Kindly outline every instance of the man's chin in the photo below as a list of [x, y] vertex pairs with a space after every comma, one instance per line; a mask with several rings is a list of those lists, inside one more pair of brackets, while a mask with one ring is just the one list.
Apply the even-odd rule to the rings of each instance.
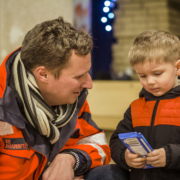
[[78, 98], [71, 100], [66, 104], [74, 104], [77, 99]]

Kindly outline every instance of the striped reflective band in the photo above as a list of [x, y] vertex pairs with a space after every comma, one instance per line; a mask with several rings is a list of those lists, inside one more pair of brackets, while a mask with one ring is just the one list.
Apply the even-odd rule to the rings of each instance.
[[77, 142], [77, 145], [82, 144], [90, 143], [102, 145], [107, 145], [107, 142], [106, 137], [104, 133], [97, 133], [99, 134], [95, 134], [82, 139]]
[[97, 150], [99, 154], [102, 157], [101, 162], [103, 166], [104, 162], [104, 161], [106, 157], [106, 155], [101, 147], [97, 145], [107, 145], [107, 141], [104, 133], [99, 133], [91, 136], [89, 136], [87, 137], [82, 139], [77, 142], [77, 145], [83, 144], [84, 145], [88, 145], [92, 146], [97, 149]]

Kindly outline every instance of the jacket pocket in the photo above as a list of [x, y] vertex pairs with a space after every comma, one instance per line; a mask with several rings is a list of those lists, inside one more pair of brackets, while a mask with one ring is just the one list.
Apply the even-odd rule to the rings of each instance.
[[35, 151], [30, 148], [29, 147], [25, 141], [24, 138], [3, 138], [3, 139], [0, 152], [0, 179], [3, 180], [9, 180], [13, 179], [24, 180], [31, 180], [33, 179], [33, 175], [39, 164], [39, 161], [37, 156], [36, 155]]
[[1, 153], [14, 157], [21, 158], [30, 159], [33, 154], [35, 153], [34, 150], [30, 149], [28, 145], [25, 141], [24, 138], [3, 138], [3, 143], [1, 149]]

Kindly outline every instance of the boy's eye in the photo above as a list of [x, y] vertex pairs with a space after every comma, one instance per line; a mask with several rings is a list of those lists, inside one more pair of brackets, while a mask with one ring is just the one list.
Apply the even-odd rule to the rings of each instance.
[[154, 73], [155, 76], [161, 75], [163, 73], [161, 72], [159, 73]]
[[147, 76], [145, 75], [142, 75], [138, 77], [142, 78], [145, 78]]

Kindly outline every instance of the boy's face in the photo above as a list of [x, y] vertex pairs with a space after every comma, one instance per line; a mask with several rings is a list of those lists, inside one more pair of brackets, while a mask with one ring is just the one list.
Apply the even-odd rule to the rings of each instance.
[[155, 60], [151, 62], [150, 63], [147, 59], [143, 64], [139, 63], [139, 64], [134, 65], [135, 70], [139, 77], [140, 81], [142, 85], [147, 91], [155, 96], [161, 96], [165, 94], [167, 92], [174, 87], [178, 85], [177, 71], [176, 62], [172, 63], [161, 61], [158, 64]]

